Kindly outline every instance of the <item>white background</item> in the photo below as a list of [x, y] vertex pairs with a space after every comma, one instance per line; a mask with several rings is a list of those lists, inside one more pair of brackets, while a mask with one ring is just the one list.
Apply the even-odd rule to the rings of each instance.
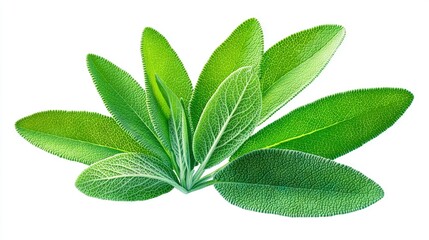
[[[353, 4], [347, 1], [292, 1], [288, 3], [284, 1], [194, 1], [80, 1], [12, 0], [2, 2], [1, 8], [0, 149], [1, 170], [0, 217], [0, 239], [192, 239], [429, 239], [428, 221], [429, 211], [428, 207], [429, 159], [427, 155], [428, 137], [428, 70], [429, 66], [428, 1], [357, 1]], [[243, 21], [251, 17], [258, 17], [264, 30], [266, 48], [290, 34], [316, 25], [331, 23], [344, 25], [347, 30], [347, 36], [331, 62], [316, 81], [285, 107], [277, 117], [296, 107], [330, 94], [349, 89], [385, 86], [407, 88], [415, 94], [415, 100], [407, 112], [393, 127], [369, 143], [338, 160], [359, 170], [380, 184], [385, 189], [385, 198], [364, 210], [344, 215], [324, 218], [290, 218], [247, 211], [228, 204], [212, 187], [186, 195], [175, 190], [156, 199], [143, 202], [110, 202], [87, 197], [74, 188], [74, 180], [86, 166], [56, 157], [34, 147], [21, 138], [14, 130], [14, 122], [27, 115], [47, 109], [86, 110], [107, 114], [86, 69], [85, 57], [88, 52], [104, 56], [128, 71], [141, 83], [143, 79], [139, 48], [141, 32], [145, 26], [154, 27], [164, 34], [178, 53], [195, 84], [200, 71], [213, 50]]]

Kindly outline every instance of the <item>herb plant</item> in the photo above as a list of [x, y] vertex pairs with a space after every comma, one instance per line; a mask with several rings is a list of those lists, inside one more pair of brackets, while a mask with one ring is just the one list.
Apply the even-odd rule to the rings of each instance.
[[77, 179], [76, 188], [90, 196], [109, 200], [132, 201], [151, 199], [175, 189], [188, 193], [213, 185], [227, 201], [244, 209], [295, 217], [327, 216], [351, 212], [367, 207], [383, 197], [383, 189], [373, 181], [357, 171], [332, 160], [357, 148], [386, 130], [402, 115], [412, 102], [414, 96], [405, 89], [391, 88], [361, 89], [331, 95], [299, 108], [280, 118], [254, 134], [254, 130], [314, 80], [331, 58], [345, 36], [344, 28], [337, 25], [322, 25], [291, 35], [264, 52], [262, 30], [257, 19], [249, 19], [240, 25], [214, 52], [205, 66], [194, 89], [182, 62], [165, 38], [153, 28], [146, 28], [142, 34], [141, 49], [145, 75], [145, 90], [129, 74], [104, 58], [91, 54], [87, 55], [87, 65], [97, 89], [112, 117], [84, 111], [45, 111], [23, 118], [16, 123], [16, 130], [29, 142], [46, 151], [64, 158], [90, 165]]

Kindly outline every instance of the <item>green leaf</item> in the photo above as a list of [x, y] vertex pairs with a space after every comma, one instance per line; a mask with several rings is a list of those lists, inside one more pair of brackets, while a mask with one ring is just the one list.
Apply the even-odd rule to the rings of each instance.
[[335, 25], [321, 25], [292, 35], [279, 42], [269, 49], [263, 56], [261, 63], [261, 86], [263, 101], [261, 115], [260, 124], [268, 118], [275, 112], [289, 101], [315, 79], [329, 61], [341, 43], [345, 35], [345, 28]]
[[193, 145], [193, 150], [196, 161], [202, 164], [203, 167], [211, 167], [228, 157], [246, 140], [255, 128], [259, 115], [261, 107], [261, 94], [257, 75], [252, 67], [243, 67], [232, 73], [219, 87], [207, 104], [203, 112], [200, 120], [194, 134]]
[[87, 65], [97, 89], [107, 108], [119, 125], [131, 136], [143, 146], [153, 152], [159, 157], [163, 159], [168, 158], [163, 148], [158, 140], [150, 120], [146, 104], [146, 98], [144, 90], [130, 75], [106, 59], [95, 55], [89, 54], [87, 57]]
[[199, 78], [193, 94], [190, 105], [190, 112], [192, 129], [195, 129], [202, 113], [207, 103], [218, 87], [231, 73], [240, 68], [246, 66], [254, 66], [258, 71], [263, 52], [263, 37], [262, 30], [259, 23], [256, 19], [252, 18], [241, 24], [214, 52], [206, 64]]
[[318, 100], [295, 110], [269, 125], [248, 139], [234, 154], [231, 160], [237, 157], [257, 149], [272, 148], [288, 149], [306, 152], [332, 159], [339, 157], [357, 148], [378, 135], [394, 124], [410, 105], [413, 99], [413, 95], [405, 89], [385, 88], [355, 90], [332, 95]]
[[191, 170], [192, 168], [197, 165], [197, 163], [194, 158], [193, 153], [191, 150], [191, 146], [190, 145], [192, 142], [193, 137], [193, 133], [191, 129], [190, 122], [190, 117], [188, 113], [190, 112], [186, 111], [187, 108], [183, 100], [182, 98], [181, 101], [182, 109], [184, 109], [184, 114], [186, 117], [186, 124], [188, 136], [187, 144], [189, 145], [189, 152]]
[[147, 102], [150, 115], [156, 131], [164, 146], [170, 146], [170, 140], [168, 134], [169, 131], [167, 119], [169, 115], [169, 108], [156, 83], [156, 79], [155, 75], [158, 75], [164, 82], [166, 86], [170, 89], [180, 98], [184, 99], [185, 103], [188, 104], [192, 93], [192, 84], [184, 67], [181, 61], [164, 36], [152, 28], [145, 28], [142, 36], [141, 51], [145, 73], [147, 96]]
[[159, 88], [170, 109], [170, 117], [168, 118], [169, 126], [169, 130], [172, 150], [179, 168], [181, 176], [179, 176], [182, 181], [184, 180], [184, 170], [186, 167], [189, 171], [191, 168], [188, 128], [187, 124], [187, 120], [184, 109], [181, 102], [177, 96], [168, 88], [158, 76], [156, 76], [157, 83]]
[[76, 186], [80, 191], [89, 196], [104, 199], [122, 201], [132, 201], [145, 200], [159, 196], [172, 190], [174, 182], [174, 176], [170, 169], [159, 159], [142, 154], [130, 153], [116, 155], [98, 162], [92, 165], [81, 173], [76, 182]]
[[374, 182], [362, 174], [351, 168], [318, 156], [301, 152], [276, 149], [268, 149], [253, 152], [241, 157], [227, 166], [215, 176], [216, 183], [215, 187], [226, 200], [234, 205], [248, 210], [294, 217], [305, 217], [328, 216], [346, 213], [362, 209], [376, 202], [383, 197], [383, 190]]
[[16, 128], [20, 135], [32, 144], [52, 154], [54, 154], [63, 158], [87, 164], [91, 164], [105, 158], [119, 153], [130, 152], [140, 152], [149, 154], [149, 151], [145, 149], [136, 142], [123, 131], [115, 122], [112, 118], [96, 113], [68, 111], [47, 111], [37, 113], [26, 117], [20, 120], [16, 124]]

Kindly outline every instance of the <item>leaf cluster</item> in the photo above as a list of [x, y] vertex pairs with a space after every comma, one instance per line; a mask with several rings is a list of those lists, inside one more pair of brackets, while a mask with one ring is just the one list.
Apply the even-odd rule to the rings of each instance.
[[383, 197], [383, 191], [379, 185], [359, 172], [333, 160], [361, 146], [393, 125], [411, 104], [414, 96], [405, 89], [391, 88], [360, 89], [331, 95], [294, 110], [255, 133], [255, 129], [312, 82], [328, 63], [345, 36], [344, 27], [336, 25], [322, 25], [293, 34], [264, 51], [262, 29], [257, 19], [249, 19], [240, 25], [213, 53], [204, 67], [194, 88], [181, 60], [163, 35], [151, 28], [144, 29], [141, 41], [141, 54], [144, 66], [145, 88], [119, 67], [106, 59], [93, 54], [87, 55], [87, 65], [95, 85], [112, 117], [84, 111], [44, 111], [23, 118], [16, 123], [16, 130], [29, 142], [42, 149], [63, 158], [89, 165], [76, 180], [76, 187], [87, 195], [103, 199], [125, 201], [147, 200], [164, 194], [175, 188], [185, 193], [192, 192], [213, 185], [227, 201], [244, 209], [293, 217], [327, 216], [351, 212], [367, 207]]

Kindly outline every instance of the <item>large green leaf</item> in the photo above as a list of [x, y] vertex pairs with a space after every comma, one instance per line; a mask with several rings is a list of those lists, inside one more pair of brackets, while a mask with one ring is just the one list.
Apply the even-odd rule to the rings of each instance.
[[145, 28], [142, 36], [141, 49], [142, 58], [145, 72], [146, 87], [147, 93], [147, 102], [150, 115], [156, 131], [164, 146], [169, 146], [170, 144], [167, 116], [169, 116], [169, 109], [168, 105], [156, 83], [156, 79], [155, 75], [157, 75], [164, 81], [165, 85], [175, 93], [179, 98], [183, 99], [186, 104], [188, 104], [192, 93], [192, 84], [186, 71], [181, 61], [164, 36], [152, 28]]
[[193, 150], [196, 161], [202, 164], [203, 167], [210, 167], [215, 165], [232, 154], [248, 137], [252, 132], [256, 126], [261, 107], [261, 94], [257, 75], [252, 67], [243, 67], [232, 73], [219, 87], [207, 104], [202, 114], [201, 118], [195, 131], [193, 142]]
[[150, 120], [146, 104], [146, 98], [144, 90], [129, 74], [104, 58], [91, 54], [87, 56], [87, 65], [97, 89], [107, 108], [119, 125], [132, 137], [146, 148], [152, 151], [161, 158], [166, 159], [167, 156], [163, 148], [158, 140], [152, 124]]
[[130, 153], [116, 155], [98, 162], [92, 165], [81, 173], [76, 182], [76, 187], [85, 194], [94, 197], [104, 199], [122, 201], [132, 201], [145, 200], [159, 196], [172, 190], [174, 182], [174, 176], [171, 170], [159, 159], [142, 154]]
[[193, 94], [190, 107], [191, 124], [194, 130], [207, 103], [223, 80], [227, 78], [230, 74], [241, 67], [248, 66], [255, 66], [258, 70], [263, 52], [263, 37], [262, 30], [258, 21], [252, 18], [244, 22], [237, 28], [232, 33], [214, 52], [206, 64], [199, 78]]
[[67, 159], [87, 164], [91, 164], [105, 158], [119, 153], [130, 152], [137, 152], [150, 153], [145, 149], [123, 131], [115, 122], [112, 118], [95, 113], [85, 112], [63, 111], [47, 111], [37, 113], [24, 118], [20, 120], [16, 123], [16, 128], [20, 135], [34, 145], [48, 152]]
[[346, 213], [362, 209], [374, 203], [383, 197], [383, 190], [374, 182], [362, 174], [351, 168], [318, 156], [300, 152], [276, 149], [267, 149], [253, 152], [241, 157], [227, 166], [215, 176], [216, 183], [215, 187], [226, 200], [235, 205], [248, 210], [294, 217], [306, 217], [327, 216]]
[[355, 90], [332, 95], [321, 99], [295, 110], [264, 128], [247, 140], [234, 154], [231, 160], [246, 153], [259, 149], [270, 148], [291, 149], [310, 153], [332, 159], [339, 157], [357, 148], [378, 135], [394, 124], [409, 106], [413, 99], [413, 95], [405, 89], [385, 88]]
[[321, 25], [292, 35], [279, 42], [269, 49], [263, 56], [261, 63], [261, 86], [263, 101], [260, 123], [264, 121], [289, 101], [315, 79], [329, 61], [342, 41], [345, 35], [345, 31], [343, 27], [335, 25]]

